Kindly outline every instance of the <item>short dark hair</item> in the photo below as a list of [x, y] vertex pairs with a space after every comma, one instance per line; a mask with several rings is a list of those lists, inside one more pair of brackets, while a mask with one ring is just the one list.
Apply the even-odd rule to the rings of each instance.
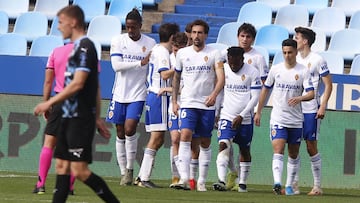
[[286, 46], [290, 46], [296, 49], [297, 49], [297, 43], [294, 39], [290, 38], [283, 40], [282, 45], [282, 47]]
[[185, 28], [185, 32], [187, 33], [191, 33], [192, 26], [192, 22], [190, 23], [188, 23]]
[[256, 30], [254, 26], [252, 24], [248, 23], [243, 23], [238, 29], [237, 36], [239, 36], [241, 32], [244, 32], [250, 34], [254, 39], [256, 36]]
[[167, 42], [169, 41], [171, 36], [180, 31], [179, 25], [175, 23], [165, 23], [161, 25], [159, 29], [159, 38], [160, 42]]
[[140, 13], [137, 8], [134, 8], [127, 14], [126, 19], [127, 20], [129, 19], [134, 20], [138, 22], [140, 25], [142, 22], [142, 17]]
[[244, 52], [245, 52], [244, 49], [238, 46], [233, 46], [227, 49], [227, 54], [233, 57], [242, 56], [243, 56]]
[[187, 44], [188, 39], [185, 33], [183, 32], [177, 32], [177, 33], [173, 35], [172, 42], [174, 46], [183, 47], [181, 46], [186, 46]]
[[308, 40], [308, 44], [311, 48], [312, 45], [315, 41], [316, 33], [312, 30], [308, 28], [302, 27], [296, 27], [295, 30], [296, 33], [301, 33], [304, 39]]
[[193, 21], [191, 25], [192, 25], [191, 28], [196, 25], [196, 26], [200, 25], [198, 26], [203, 26], [204, 28], [205, 35], [206, 34], [210, 33], [209, 32], [209, 27], [208, 23], [203, 20], [199, 19], [194, 21]]
[[62, 14], [63, 14], [69, 17], [77, 20], [77, 26], [82, 29], [84, 30], [86, 29], [85, 16], [83, 10], [77, 5], [69, 5], [63, 8], [58, 11], [57, 16], [59, 16]]

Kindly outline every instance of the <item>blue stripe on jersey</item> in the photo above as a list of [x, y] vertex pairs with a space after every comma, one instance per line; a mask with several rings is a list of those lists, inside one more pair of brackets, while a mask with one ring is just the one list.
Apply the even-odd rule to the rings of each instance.
[[111, 57], [114, 56], [118, 56], [123, 57], [123, 54], [119, 53], [114, 53], [110, 55]]
[[261, 80], [266, 80], [267, 78], [267, 76], [263, 76], [262, 78], [261, 76]]
[[331, 73], [328, 71], [325, 72], [319, 75], [322, 77], [324, 77], [328, 75], [329, 74]]
[[254, 86], [250, 87], [250, 89], [261, 89], [263, 87], [259, 86]]
[[308, 87], [310, 88], [306, 88], [305, 91], [307, 92], [315, 89], [313, 88], [315, 87]]
[[269, 89], [273, 88], [274, 85], [270, 86], [264, 84], [264, 87]]
[[181, 73], [182, 71], [183, 70], [179, 70], [175, 69], [176, 72]]
[[152, 86], [153, 80], [154, 65], [155, 64], [151, 64], [150, 62], [149, 66], [150, 70], [149, 75], [150, 73], [149, 81], [150, 79], [149, 83], [149, 86]]
[[158, 73], [162, 72], [163, 71], [169, 70], [169, 68], [165, 67], [160, 68], [158, 69]]

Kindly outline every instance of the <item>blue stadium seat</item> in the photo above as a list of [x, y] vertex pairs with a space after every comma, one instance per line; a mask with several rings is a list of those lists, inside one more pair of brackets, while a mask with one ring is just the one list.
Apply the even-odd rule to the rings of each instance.
[[17, 1], [11, 0], [0, 0], [0, 10], [2, 10], [6, 12], [10, 20], [11, 19], [16, 19], [21, 13], [28, 12], [29, 8], [29, 0], [15, 0]]
[[342, 9], [347, 17], [351, 17], [353, 13], [359, 10], [360, 10], [360, 4], [359, 0], [332, 0], [331, 7], [333, 7]]
[[33, 41], [30, 48], [29, 55], [30, 56], [35, 56], [48, 57], [54, 48], [64, 45], [64, 41], [63, 41], [62, 37], [53, 35], [44, 35], [46, 36], [41, 36], [33, 40]]
[[91, 4], [88, 0], [74, 0], [73, 3], [79, 6], [83, 9], [85, 16], [85, 20], [88, 24], [95, 16], [104, 15], [105, 13], [105, 9], [106, 5], [105, 0], [91, 0]]
[[1, 35], [0, 36], [0, 45], [1, 43], [0, 50], [0, 55], [14, 55], [25, 56], [27, 52], [27, 43], [26, 38], [22, 35], [15, 33], [6, 33]]
[[323, 30], [315, 28], [309, 28], [311, 29], [316, 33], [315, 42], [312, 44], [311, 49], [311, 50], [316, 52], [325, 51], [327, 46], [327, 41], [325, 32]]
[[330, 38], [334, 32], [345, 28], [346, 24], [346, 17], [344, 11], [341, 9], [333, 7], [329, 7], [318, 10], [315, 14], [312, 19], [311, 27], [314, 27], [322, 29], [326, 34], [326, 36]]
[[263, 46], [258, 46], [254, 45], [253, 48], [257, 51], [261, 53], [264, 57], [267, 65], [269, 66], [270, 65], [269, 62], [270, 58], [269, 53], [266, 48], [262, 47]]
[[271, 6], [273, 13], [276, 13], [280, 7], [282, 7], [290, 4], [291, 2], [291, 0], [257, 0], [257, 2], [262, 2], [269, 5], [270, 6]]
[[241, 23], [237, 22], [231, 22], [224, 24], [220, 29], [217, 38], [216, 43], [220, 43], [225, 44], [229, 46], [238, 46], [238, 42], [237, 33], [238, 29], [241, 25]]
[[94, 39], [92, 39], [90, 38], [94, 44], [97, 52], [98, 60], [102, 59], [101, 58], [102, 52], [102, 47], [101, 43]]
[[142, 1], [140, 0], [111, 0], [108, 11], [108, 15], [110, 15], [118, 17], [123, 26], [124, 24], [125, 26], [125, 20], [127, 13], [129, 13], [133, 8], [137, 8], [139, 11], [141, 15], [142, 13]]
[[284, 59], [282, 51], [277, 51], [274, 56], [272, 61], [272, 65], [275, 65], [280, 63], [284, 61]]
[[295, 0], [294, 3], [296, 5], [301, 5], [305, 6], [308, 9], [310, 16], [313, 16], [317, 10], [328, 7], [328, 0]]
[[289, 34], [286, 28], [282, 26], [278, 25], [270, 24], [272, 25], [267, 25], [262, 27], [259, 29], [255, 38], [254, 45], [261, 46], [267, 49], [269, 53], [270, 56], [274, 56], [276, 52], [281, 51], [282, 49], [281, 45], [283, 40], [287, 39], [289, 38]]
[[13, 32], [16, 33], [24, 35], [28, 42], [30, 42], [36, 38], [40, 36], [43, 36], [47, 34], [48, 25], [48, 21], [46, 16], [42, 13], [38, 12], [25, 12], [27, 13], [23, 13], [16, 19], [14, 27]]
[[61, 33], [58, 29], [58, 19], [56, 16], [52, 21], [50, 28], [49, 35], [63, 36], [62, 35]]
[[92, 19], [89, 24], [87, 32], [87, 36], [92, 39], [98, 42], [103, 46], [110, 47], [111, 41], [114, 36], [121, 34], [122, 30], [122, 26], [119, 19], [117, 17], [113, 16], [105, 15], [100, 15], [102, 16], [97, 16]]
[[212, 6], [196, 5], [182, 4], [178, 4], [176, 5], [175, 6], [175, 13], [184, 14], [195, 14], [200, 15], [217, 16], [221, 16], [232, 17], [237, 16], [240, 10], [240, 7], [221, 7], [221, 9], [219, 9], [219, 7]]
[[334, 34], [331, 38], [329, 44], [328, 51], [336, 52], [340, 54], [344, 59], [345, 60], [352, 60], [356, 56], [355, 55], [360, 53], [360, 30], [352, 29], [344, 29], [336, 32]]
[[245, 22], [250, 23], [258, 30], [260, 27], [271, 24], [272, 20], [272, 7], [267, 4], [259, 2], [251, 2], [247, 3], [242, 6], [238, 15], [237, 22], [241, 23], [241, 24]]
[[9, 18], [6, 12], [4, 11], [0, 11], [0, 34], [8, 33], [9, 22]]
[[343, 74], [344, 70], [344, 58], [339, 54], [335, 52], [327, 51], [323, 51], [325, 52], [318, 52], [324, 59], [327, 63], [328, 67], [330, 71], [330, 73], [335, 74]]
[[355, 56], [355, 57], [352, 62], [349, 74], [352, 75], [356, 75], [360, 76], [360, 55], [359, 55]]
[[348, 28], [355, 29], [356, 29], [360, 30], [360, 10], [356, 11], [351, 17], [349, 23]]
[[287, 5], [282, 7], [277, 11], [274, 23], [275, 24], [281, 25], [287, 28], [287, 29], [291, 36], [295, 33], [294, 28], [299, 26], [306, 27], [308, 26], [309, 22], [309, 13], [306, 7], [305, 6], [290, 4], [292, 5]]
[[34, 11], [40, 12], [46, 15], [48, 19], [49, 20], [53, 20], [59, 10], [68, 5], [69, 5], [69, 0], [55, 0], [51, 1], [47, 0], [36, 0], [35, 4]]

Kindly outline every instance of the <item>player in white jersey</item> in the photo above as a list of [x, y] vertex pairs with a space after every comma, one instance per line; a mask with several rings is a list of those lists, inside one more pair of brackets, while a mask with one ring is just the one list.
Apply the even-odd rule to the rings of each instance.
[[160, 43], [153, 48], [151, 52], [147, 81], [148, 87], [148, 94], [146, 100], [146, 115], [145, 117], [146, 131], [150, 133], [150, 138], [144, 151], [144, 154], [139, 173], [140, 180], [141, 182], [137, 185], [142, 187], [153, 188], [157, 187], [150, 179], [151, 174], [157, 150], [164, 144], [164, 136], [167, 129], [167, 120], [169, 96], [166, 92], [159, 95], [160, 89], [168, 87], [168, 79], [173, 76], [174, 70], [170, 68], [170, 53], [172, 49], [172, 39], [173, 35], [179, 32], [179, 26], [174, 23], [163, 23], [159, 29], [159, 33]]
[[[319, 134], [320, 120], [324, 118], [325, 114], [325, 110], [332, 91], [332, 80], [326, 61], [318, 54], [311, 51], [311, 45], [314, 43], [316, 34], [310, 28], [298, 27], [295, 30], [295, 40], [297, 41], [298, 49], [297, 61], [305, 66], [309, 69], [315, 92], [314, 99], [306, 102], [302, 102], [302, 110], [304, 114], [303, 138], [306, 142], [307, 147], [307, 151], [310, 157], [311, 163], [311, 167], [314, 181], [314, 185], [312, 189], [307, 195], [322, 195], [321, 182], [321, 157], [317, 147], [317, 142]], [[293, 186], [295, 194], [300, 194], [298, 187], [299, 176], [297, 172]], [[321, 82], [323, 82], [325, 88], [322, 99], [320, 102], [320, 94], [318, 89]]]
[[[281, 181], [282, 177], [284, 152], [286, 143], [288, 144], [288, 152], [287, 175], [285, 190], [285, 195], [293, 195], [292, 183], [297, 170], [298, 156], [302, 133], [303, 116], [301, 108], [301, 102], [310, 100], [314, 98], [314, 88], [311, 81], [310, 74], [306, 67], [296, 62], [297, 48], [297, 44], [295, 40], [291, 39], [287, 39], [282, 42], [282, 50], [284, 58], [284, 62], [274, 65], [270, 70], [261, 92], [259, 100], [258, 109], [254, 119], [256, 125], [260, 126], [261, 113], [270, 90], [272, 87], [272, 102], [273, 106], [270, 118], [270, 137], [272, 142], [273, 152], [272, 166], [274, 182], [274, 186], [273, 190], [275, 194], [281, 194]], [[302, 94], [304, 90], [307, 94]]]
[[[263, 55], [254, 48], [252, 46], [254, 42], [256, 35], [256, 31], [255, 27], [251, 24], [247, 23], [243, 23], [238, 29], [237, 34], [239, 47], [243, 48], [245, 52], [244, 55], [244, 63], [252, 65], [259, 71], [262, 82], [265, 81], [269, 70], [268, 66]], [[228, 174], [226, 185], [227, 189], [238, 190], [238, 185], [234, 183], [237, 177], [238, 171], [234, 163], [233, 156], [230, 156], [229, 165], [230, 172]], [[256, 105], [254, 110], [256, 113]], [[231, 153], [233, 151], [231, 148]]]
[[[192, 23], [191, 36], [193, 41], [193, 45], [179, 50], [177, 54], [176, 61], [175, 74], [173, 80], [173, 91], [172, 96], [173, 112], [177, 115], [181, 106], [180, 117], [180, 126], [181, 132], [179, 148], [179, 163], [180, 182], [176, 184], [176, 188], [181, 189], [189, 189], [188, 184], [190, 172], [191, 148], [191, 142], [193, 134], [198, 135], [201, 142], [199, 157], [199, 176], [197, 186], [197, 191], [206, 191], [205, 184], [211, 159], [211, 150], [210, 146], [212, 133], [215, 117], [215, 105], [216, 98], [223, 87], [224, 83], [224, 78], [223, 63], [219, 60], [220, 56], [219, 51], [205, 45], [205, 41], [208, 35], [209, 30], [209, 26], [204, 20], [196, 20]], [[181, 76], [184, 85], [181, 91], [180, 100], [180, 107], [177, 103]]]
[[259, 72], [256, 68], [251, 65], [244, 63], [244, 49], [240, 47], [230, 47], [227, 52], [228, 63], [224, 64], [225, 79], [224, 92], [224, 99], [220, 116], [220, 120], [218, 128], [218, 132], [219, 152], [216, 160], [218, 176], [218, 182], [213, 184], [213, 190], [226, 191], [225, 182], [227, 169], [231, 153], [230, 151], [233, 140], [239, 146], [241, 156], [239, 165], [240, 167], [239, 192], [247, 192], [246, 180], [249, 174], [251, 163], [251, 156], [250, 149], [253, 133], [253, 124], [254, 108], [257, 103], [262, 85]]
[[150, 53], [151, 50], [156, 43], [155, 40], [141, 33], [142, 18], [138, 10], [134, 9], [126, 15], [126, 27], [127, 33], [116, 36], [112, 39], [110, 53], [112, 66], [115, 72], [115, 78], [112, 92], [113, 96], [108, 108], [107, 122], [115, 123], [117, 132], [116, 145], [116, 149], [117, 161], [120, 169], [121, 177], [120, 185], [131, 185], [133, 181], [133, 173], [134, 163], [136, 159], [137, 147], [137, 142], [136, 129], [143, 110], [144, 103], [146, 98], [146, 76]]

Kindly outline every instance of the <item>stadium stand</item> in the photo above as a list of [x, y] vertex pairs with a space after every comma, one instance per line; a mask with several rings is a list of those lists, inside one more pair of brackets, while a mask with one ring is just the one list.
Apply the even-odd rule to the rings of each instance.
[[279, 8], [276, 14], [275, 21], [274, 19], [274, 24], [276, 24], [284, 26], [288, 31], [290, 35], [294, 35], [295, 31], [294, 30], [295, 27], [300, 26], [307, 27], [309, 23], [309, 13], [306, 7], [305, 6], [290, 4], [292, 5], [287, 5]]
[[271, 6], [273, 13], [276, 13], [279, 9], [280, 8], [284, 6], [289, 5], [291, 2], [291, 0], [257, 0], [257, 2], [262, 2], [269, 5], [270, 6]]
[[335, 32], [334, 35], [331, 37], [327, 51], [335, 52], [339, 53], [343, 57], [345, 61], [352, 61], [356, 54], [360, 54], [360, 30], [352, 29], [345, 29]]
[[316, 34], [315, 41], [312, 45], [311, 47], [312, 51], [318, 52], [321, 51], [325, 51], [327, 46], [327, 40], [325, 32], [323, 30], [315, 28], [312, 28], [312, 29]]
[[305, 6], [308, 10], [310, 16], [313, 16], [317, 10], [328, 7], [328, 0], [294, 0], [294, 4], [297, 5], [301, 5]]
[[9, 18], [6, 12], [4, 11], [0, 11], [0, 34], [8, 33], [9, 25]]
[[289, 38], [289, 34], [286, 28], [280, 25], [270, 24], [272, 25], [267, 25], [262, 27], [259, 29], [255, 38], [254, 45], [261, 46], [267, 49], [269, 53], [270, 57], [274, 56], [276, 52], [277, 52], [281, 50], [281, 45], [283, 40]]
[[142, 13], [142, 1], [140, 0], [111, 0], [107, 14], [110, 15], [118, 17], [123, 26], [124, 24], [125, 26], [125, 20], [127, 13], [133, 9], [135, 6], [139, 11], [141, 15]]
[[87, 32], [87, 36], [95, 40], [101, 44], [101, 46], [110, 47], [111, 41], [112, 38], [122, 32], [122, 26], [120, 21], [117, 17], [109, 15], [100, 15], [102, 16], [97, 16], [92, 19], [89, 24]]
[[344, 61], [343, 57], [339, 54], [335, 52], [325, 51], [323, 52], [318, 52], [324, 59], [327, 63], [328, 67], [330, 71], [330, 73], [335, 74], [343, 74], [344, 72]]
[[267, 49], [261, 46], [258, 46], [254, 45], [253, 48], [260, 52], [264, 57], [266, 62], [268, 66], [270, 65], [269, 60], [270, 62], [270, 57], [268, 52]]
[[220, 43], [224, 44], [228, 46], [238, 46], [238, 42], [237, 33], [238, 29], [241, 25], [241, 23], [237, 22], [230, 22], [228, 23], [224, 23], [226, 24], [222, 25], [219, 31], [217, 38], [216, 43]]
[[1, 35], [0, 36], [0, 45], [1, 43], [0, 50], [0, 55], [10, 55], [25, 56], [27, 53], [27, 43], [26, 39], [23, 35], [15, 33], [6, 33]]
[[50, 26], [49, 35], [51, 35], [62, 36], [60, 31], [59, 31], [57, 27], [58, 25], [58, 19], [56, 16], [52, 21]]
[[348, 28], [355, 29], [356, 29], [360, 30], [360, 10], [359, 10], [355, 12], [354, 12], [350, 19], [349, 23]]
[[282, 51], [277, 51], [279, 52], [276, 52], [274, 56], [272, 61], [272, 65], [275, 65], [284, 61], [284, 59]]
[[39, 12], [26, 12], [21, 14], [20, 15], [17, 19], [16, 19], [14, 27], [13, 32], [16, 33], [23, 35], [27, 40], [29, 42], [33, 41], [37, 37], [47, 35], [48, 23], [47, 17], [43, 13]]
[[225, 51], [230, 47], [228, 45], [220, 43], [210, 43], [208, 44], [207, 45], [207, 46], [212, 47], [222, 52], [222, 51], [226, 50]]
[[312, 20], [311, 27], [319, 28], [323, 30], [326, 34], [326, 36], [330, 38], [334, 32], [345, 28], [346, 24], [346, 17], [344, 11], [341, 9], [332, 7], [328, 7], [319, 10], [315, 13]]
[[55, 0], [51, 1], [47, 0], [36, 0], [34, 11], [43, 13], [44, 14], [47, 16], [48, 20], [53, 20], [59, 10], [69, 4], [69, 0]]
[[106, 5], [105, 0], [91, 0], [91, 2], [90, 4], [88, 0], [74, 0], [73, 3], [74, 4], [78, 5], [83, 9], [85, 16], [85, 20], [88, 24], [94, 17], [101, 15], [104, 15], [105, 13], [105, 9]]
[[359, 55], [355, 56], [355, 57], [352, 62], [349, 74], [352, 75], [356, 75], [360, 76], [360, 55]]
[[48, 57], [54, 48], [64, 45], [64, 40], [61, 38], [63, 37], [52, 35], [43, 35], [45, 36], [40, 36], [34, 39], [31, 45], [29, 53], [29, 56], [35, 56]]
[[259, 2], [248, 2], [241, 7], [238, 15], [237, 22], [241, 23], [250, 23], [255, 26], [257, 30], [261, 27], [265, 25], [268, 25], [272, 23], [272, 8], [267, 4], [266, 4]]
[[351, 17], [353, 13], [359, 10], [360, 10], [360, 2], [357, 0], [332, 0], [331, 7], [339, 8], [342, 9], [347, 17]]
[[5, 11], [10, 19], [16, 19], [20, 14], [28, 11], [29, 9], [29, 0], [0, 0], [0, 10]]

